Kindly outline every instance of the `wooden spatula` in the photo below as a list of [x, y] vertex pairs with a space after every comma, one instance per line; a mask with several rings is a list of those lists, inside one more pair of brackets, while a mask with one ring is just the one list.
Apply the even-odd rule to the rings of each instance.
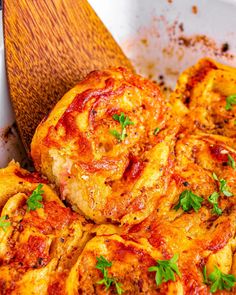
[[73, 86], [88, 73], [95, 69], [102, 69], [112, 66], [124, 66], [132, 68], [131, 64], [113, 38], [86, 0], [9, 0], [5, 0], [3, 9], [4, 19], [4, 33], [6, 56], [6, 61], [10, 92], [17, 123], [23, 143], [28, 150], [34, 132], [37, 125], [69, 88]]

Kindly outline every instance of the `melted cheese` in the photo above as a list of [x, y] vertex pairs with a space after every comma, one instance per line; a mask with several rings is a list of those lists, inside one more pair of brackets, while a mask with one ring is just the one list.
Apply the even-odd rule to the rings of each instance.
[[[146, 294], [210, 294], [210, 287], [204, 283], [202, 270], [205, 265], [208, 275], [213, 272], [216, 265], [223, 273], [236, 275], [236, 241], [235, 237], [236, 223], [236, 171], [229, 164], [229, 155], [236, 161], [236, 146], [235, 105], [229, 112], [225, 108], [227, 95], [236, 94], [236, 70], [219, 64], [209, 59], [203, 59], [180, 75], [177, 85], [168, 102], [164, 99], [156, 85], [121, 68], [94, 72], [67, 93], [37, 129], [32, 144], [32, 155], [36, 168], [53, 183], [60, 195], [78, 213], [74, 213], [61, 202], [50, 186], [44, 184], [44, 207], [35, 211], [26, 212], [26, 199], [43, 179], [38, 175], [26, 172], [13, 162], [5, 169], [0, 170], [0, 198], [1, 216], [8, 215], [12, 225], [4, 232], [0, 227], [0, 292], [11, 294], [87, 295], [116, 293], [114, 283], [107, 289], [99, 282], [103, 277], [101, 271], [96, 268], [97, 258], [103, 256], [112, 263], [108, 270], [108, 275], [118, 281], [127, 295]], [[180, 255], [177, 263], [181, 276], [175, 275], [175, 280], [156, 285], [154, 272], [148, 272], [149, 267], [157, 264], [157, 260], [168, 260], [176, 254]], [[174, 209], [185, 189], [202, 198], [200, 209], [196, 212], [192, 209], [185, 213], [182, 208]], [[127, 135], [121, 143], [110, 133], [111, 129], [121, 133], [121, 126], [112, 116], [122, 112], [135, 124], [126, 126]], [[215, 192], [219, 192], [218, 205], [223, 212], [220, 216], [212, 212], [213, 206], [209, 201], [209, 196]], [[213, 178], [214, 172], [220, 180], [225, 180], [232, 196], [227, 197], [220, 190], [220, 183]], [[155, 135], [154, 130], [158, 127], [161, 131]], [[235, 294], [235, 287], [227, 294]], [[81, 215], [93, 221], [86, 221]], [[219, 294], [227, 293], [221, 290]]]

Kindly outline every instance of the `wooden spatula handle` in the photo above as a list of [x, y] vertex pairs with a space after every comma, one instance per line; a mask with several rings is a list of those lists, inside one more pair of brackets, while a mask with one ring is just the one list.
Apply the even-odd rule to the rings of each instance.
[[36, 0], [4, 0], [4, 30], [7, 68], [11, 98], [15, 112], [18, 126], [24, 144], [28, 148], [35, 129], [37, 125], [64, 93], [89, 72], [95, 69], [102, 69], [111, 66], [121, 66], [131, 67], [131, 64], [86, 0]]

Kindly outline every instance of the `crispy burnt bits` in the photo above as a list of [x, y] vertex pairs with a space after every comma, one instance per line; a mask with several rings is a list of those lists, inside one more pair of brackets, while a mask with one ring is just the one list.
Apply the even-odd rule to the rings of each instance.
[[20, 168], [19, 165], [13, 162], [6, 168], [0, 170], [0, 237], [0, 294], [50, 294], [50, 291], [58, 281], [63, 285], [63, 278], [65, 282], [70, 269], [81, 252], [84, 245], [90, 236], [91, 225], [85, 222], [84, 218], [66, 208], [49, 185], [45, 183], [45, 179], [40, 178], [37, 174], [32, 174]]
[[150, 214], [167, 186], [169, 166], [171, 165], [170, 156], [172, 152], [178, 127], [173, 122], [170, 127], [169, 109], [162, 96], [158, 87], [153, 83], [122, 68], [110, 70], [93, 72], [83, 81], [70, 90], [55, 107], [46, 119], [42, 121], [37, 129], [32, 142], [32, 156], [36, 169], [43, 174], [60, 189], [62, 198], [67, 200], [75, 210], [82, 213], [96, 222], [101, 223], [110, 220], [114, 222], [129, 223], [139, 222]]
[[195, 65], [183, 72], [179, 77], [175, 91], [171, 95], [171, 101], [173, 105], [173, 108], [178, 116], [182, 117], [182, 124], [187, 128], [193, 131], [199, 130], [204, 132], [232, 137], [236, 137], [236, 127], [235, 123], [236, 117], [236, 69], [228, 66], [223, 65], [209, 59], [202, 59]]

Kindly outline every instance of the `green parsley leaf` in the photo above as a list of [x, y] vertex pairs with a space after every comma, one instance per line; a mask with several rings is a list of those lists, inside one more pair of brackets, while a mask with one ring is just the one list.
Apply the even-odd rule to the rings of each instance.
[[114, 280], [115, 279], [108, 277], [108, 271], [105, 269], [103, 273], [104, 277], [103, 279], [97, 282], [97, 284], [103, 285], [104, 284], [106, 288], [106, 290], [108, 290], [114, 281]]
[[26, 202], [28, 207], [27, 206], [27, 211], [34, 210], [36, 210], [38, 208], [42, 208], [43, 206], [44, 205], [40, 203], [42, 200], [42, 194], [44, 194], [44, 192], [45, 191], [41, 190], [43, 186], [42, 184], [39, 184], [28, 199], [27, 200]]
[[232, 110], [232, 105], [235, 105], [236, 103], [236, 94], [231, 94], [233, 95], [228, 95], [230, 96], [226, 97], [226, 103], [225, 108], [227, 111]]
[[209, 283], [207, 276], [206, 264], [203, 269], [203, 279], [204, 277], [203, 283], [208, 285]]
[[156, 129], [155, 127], [153, 134], [156, 135], [159, 133], [160, 129], [158, 126]]
[[213, 192], [209, 198], [208, 197], [208, 201], [213, 205], [213, 208], [212, 213], [215, 214], [220, 215], [222, 214], [222, 210], [218, 207], [218, 203], [219, 193], [217, 192]]
[[124, 293], [124, 291], [121, 287], [121, 283], [120, 283], [116, 281], [114, 282], [115, 284], [116, 290], [118, 295], [122, 295], [120, 294]]
[[177, 211], [181, 206], [184, 211], [188, 211], [192, 208], [193, 208], [195, 212], [199, 212], [198, 211], [201, 207], [201, 203], [202, 203], [204, 199], [192, 193], [192, 191], [188, 190], [184, 190], [180, 195], [178, 204], [173, 208]]
[[219, 180], [220, 184], [220, 192], [222, 192], [225, 196], [230, 197], [234, 195], [229, 191], [229, 189], [227, 185], [227, 181], [223, 179], [221, 179]]
[[231, 167], [235, 170], [236, 167], [234, 158], [229, 154], [228, 155], [228, 160], [227, 165]]
[[217, 181], [219, 181], [219, 180], [216, 174], [213, 172], [212, 175], [213, 179]]
[[163, 282], [167, 282], [170, 280], [174, 281], [176, 280], [175, 276], [175, 272], [180, 278], [181, 276], [181, 274], [178, 268], [177, 262], [178, 260], [178, 254], [175, 254], [171, 259], [167, 260], [157, 260], [157, 264], [158, 265], [149, 267], [148, 271], [151, 272], [156, 272], [155, 279], [157, 286], [158, 286]]
[[121, 283], [117, 282], [118, 281], [114, 278], [108, 276], [108, 272], [107, 268], [111, 267], [112, 266], [112, 262], [110, 262], [107, 260], [102, 256], [98, 257], [96, 257], [97, 261], [96, 268], [100, 270], [101, 271], [103, 275], [103, 279], [102, 279], [96, 283], [102, 285], [104, 284], [107, 290], [112, 286], [110, 285], [114, 284], [118, 295], [121, 295], [124, 291], [121, 286]]
[[117, 138], [118, 141], [121, 141], [121, 134], [116, 130], [110, 130], [110, 132], [109, 130], [110, 134]]
[[[234, 275], [230, 274], [225, 274], [221, 272], [219, 268], [215, 266], [214, 269], [214, 270], [208, 277], [208, 279], [206, 278], [207, 281], [211, 286], [210, 292], [214, 293], [219, 290], [230, 290], [234, 285], [236, 281], [236, 277]], [[205, 277], [206, 275], [206, 269], [205, 271]], [[203, 275], [204, 277], [204, 274]]]
[[112, 266], [112, 262], [110, 262], [107, 260], [102, 256], [96, 258], [97, 260], [96, 268], [100, 270], [102, 270], [107, 267], [111, 267]]
[[9, 216], [5, 215], [1, 217], [0, 220], [0, 226], [6, 233], [6, 228], [10, 226], [12, 224], [8, 221], [5, 221], [9, 218], [7, 217]]
[[130, 121], [130, 119], [122, 112], [120, 115], [116, 114], [113, 115], [112, 118], [120, 123], [121, 127], [121, 133], [120, 133], [116, 130], [110, 130], [110, 134], [111, 134], [117, 138], [119, 140], [117, 141], [122, 141], [127, 137], [126, 126], [130, 125], [134, 125], [134, 122]]
[[213, 179], [219, 182], [219, 186], [220, 186], [219, 188], [220, 192], [224, 194], [225, 196], [229, 197], [233, 196], [232, 192], [229, 191], [229, 187], [227, 185], [227, 181], [223, 179], [221, 179], [219, 180], [216, 174], [213, 171]]

